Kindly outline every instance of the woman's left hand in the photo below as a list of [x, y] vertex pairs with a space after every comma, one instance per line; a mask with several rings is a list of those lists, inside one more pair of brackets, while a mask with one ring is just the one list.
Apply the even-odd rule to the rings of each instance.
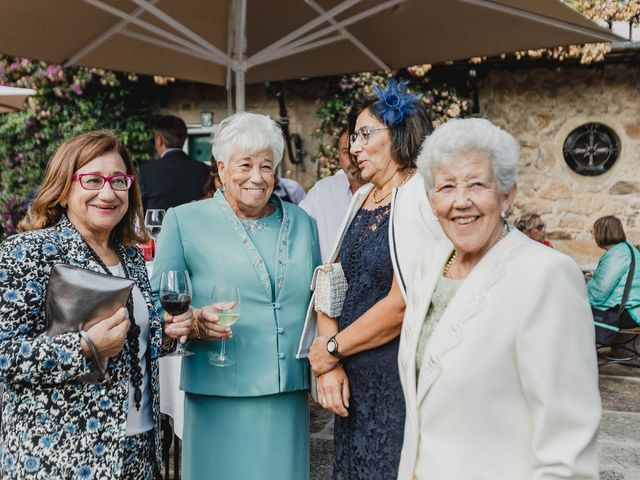
[[339, 359], [330, 355], [326, 348], [329, 337], [323, 336], [319, 336], [315, 338], [310, 350], [308, 357], [314, 376], [317, 377], [333, 369], [338, 364]]
[[193, 329], [193, 325], [197, 314], [196, 309], [190, 308], [188, 311], [182, 314], [175, 316], [165, 312], [164, 317], [164, 334], [168, 337], [178, 339], [181, 343], [185, 343]]

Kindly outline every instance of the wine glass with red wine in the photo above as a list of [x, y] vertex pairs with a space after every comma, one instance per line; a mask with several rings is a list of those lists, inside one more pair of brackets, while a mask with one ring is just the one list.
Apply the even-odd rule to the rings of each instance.
[[[161, 274], [159, 293], [161, 303], [166, 312], [174, 316], [182, 314], [188, 311], [192, 300], [192, 290], [189, 275], [187, 271], [168, 271]], [[193, 352], [186, 349], [179, 340], [175, 351], [166, 356], [184, 356], [193, 355]]]

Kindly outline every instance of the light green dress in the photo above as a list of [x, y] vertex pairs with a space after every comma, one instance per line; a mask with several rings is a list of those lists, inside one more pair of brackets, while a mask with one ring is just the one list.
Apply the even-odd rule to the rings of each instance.
[[211, 288], [220, 281], [239, 285], [241, 301], [240, 317], [233, 327], [233, 339], [226, 342], [226, 352], [235, 358], [235, 365], [222, 368], [208, 364], [211, 353], [219, 351], [219, 341], [193, 340], [187, 346], [195, 355], [183, 358], [181, 386], [185, 393], [182, 476], [183, 480], [307, 480], [309, 476], [308, 364], [306, 360], [296, 360], [295, 355], [310, 295], [309, 287], [313, 270], [320, 260], [315, 224], [300, 208], [271, 198], [276, 211], [268, 217], [254, 221], [242, 221], [237, 218], [221, 193], [217, 192], [214, 198], [181, 206], [167, 211], [158, 243], [151, 288], [157, 292], [156, 270], [188, 269], [193, 283], [193, 305], [199, 307], [210, 303]]
[[425, 320], [422, 326], [418, 343], [416, 357], [416, 378], [419, 378], [421, 364], [429, 340], [432, 334], [440, 320], [446, 308], [464, 280], [455, 280], [440, 276], [437, 282]]

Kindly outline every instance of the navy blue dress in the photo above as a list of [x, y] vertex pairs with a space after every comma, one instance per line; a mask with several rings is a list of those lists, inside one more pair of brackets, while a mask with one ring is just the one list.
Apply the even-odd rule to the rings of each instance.
[[[349, 417], [335, 416], [334, 443], [334, 480], [386, 480], [396, 479], [403, 437], [405, 410], [397, 363], [399, 337], [389, 343], [345, 358], [343, 364], [350, 383]], [[346, 328], [376, 303], [387, 295], [391, 287], [393, 276], [388, 237], [390, 204], [373, 210], [361, 209], [352, 222], [344, 238], [340, 254], [341, 262], [349, 285], [342, 313], [338, 320], [340, 330]]]

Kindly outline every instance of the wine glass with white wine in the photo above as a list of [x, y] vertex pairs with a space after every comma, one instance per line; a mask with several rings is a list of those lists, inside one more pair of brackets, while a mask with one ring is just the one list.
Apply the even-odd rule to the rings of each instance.
[[[212, 303], [218, 312], [218, 323], [223, 326], [230, 327], [237, 321], [240, 314], [240, 296], [238, 287], [233, 284], [227, 284], [221, 283], [214, 286], [211, 297]], [[220, 353], [212, 353], [208, 363], [217, 367], [226, 367], [234, 364], [235, 360], [226, 353], [225, 345], [225, 341], [221, 340]]]

